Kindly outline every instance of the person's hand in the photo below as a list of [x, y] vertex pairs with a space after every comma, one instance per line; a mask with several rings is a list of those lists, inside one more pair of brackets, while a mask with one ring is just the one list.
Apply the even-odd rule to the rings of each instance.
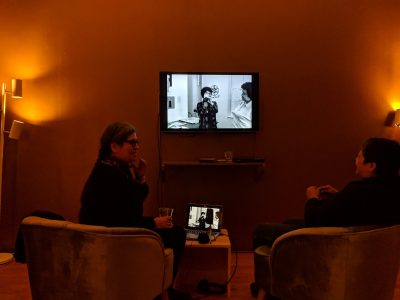
[[143, 159], [140, 158], [135, 161], [132, 162], [131, 167], [132, 170], [136, 180], [138, 180], [144, 178], [145, 175], [147, 170], [147, 162]]
[[319, 199], [320, 199], [320, 193], [318, 187], [314, 186], [310, 186], [306, 188], [306, 196], [307, 200], [314, 198]]
[[330, 185], [324, 185], [319, 187], [318, 186], [319, 193], [320, 195], [325, 194], [331, 194], [336, 193], [339, 191]]
[[171, 228], [173, 227], [172, 218], [168, 216], [161, 216], [163, 217], [158, 217], [154, 218], [155, 224], [156, 224], [156, 228]]
[[339, 191], [330, 185], [324, 185], [322, 186], [317, 187], [315, 186], [311, 186], [306, 189], [306, 194], [307, 200], [314, 198], [321, 200], [322, 198], [328, 194], [333, 194], [338, 192]]

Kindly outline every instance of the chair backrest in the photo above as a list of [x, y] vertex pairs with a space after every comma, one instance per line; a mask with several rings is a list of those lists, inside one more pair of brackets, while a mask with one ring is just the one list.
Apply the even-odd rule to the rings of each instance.
[[309, 228], [296, 230], [288, 233], [277, 239], [272, 248], [270, 261], [271, 267], [271, 290], [274, 295], [286, 299], [311, 300], [315, 299], [334, 300], [367, 300], [371, 299], [392, 300], [400, 264], [400, 225], [380, 228]]
[[[22, 263], [26, 263], [26, 257], [24, 243], [23, 239], [22, 230], [23, 229], [19, 228], [17, 234], [15, 242], [14, 254], [14, 258], [16, 262]], [[62, 216], [54, 212], [48, 211], [36, 210], [23, 217], [21, 220], [29, 216], [35, 216], [48, 219], [59, 220], [64, 220], [66, 219]]]
[[172, 282], [172, 267], [170, 272], [166, 272], [165, 250], [162, 241], [156, 232], [141, 228], [111, 228], [78, 224], [65, 221], [50, 220], [37, 217], [26, 217], [22, 223], [22, 229], [27, 257], [29, 276], [33, 300], [62, 299], [87, 300], [94, 299], [98, 300], [107, 299], [152, 299], [163, 292], [166, 281]]

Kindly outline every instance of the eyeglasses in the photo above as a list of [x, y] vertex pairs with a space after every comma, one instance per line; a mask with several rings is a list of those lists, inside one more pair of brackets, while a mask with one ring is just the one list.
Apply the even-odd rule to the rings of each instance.
[[132, 146], [139, 145], [139, 140], [137, 139], [133, 139], [131, 140], [125, 140], [124, 143], [127, 143], [131, 145]]

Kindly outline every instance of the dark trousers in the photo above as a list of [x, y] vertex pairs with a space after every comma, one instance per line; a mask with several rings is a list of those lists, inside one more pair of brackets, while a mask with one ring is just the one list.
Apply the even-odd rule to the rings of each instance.
[[289, 232], [293, 230], [303, 228], [305, 227], [303, 219], [291, 219], [281, 223], [265, 223], [257, 224], [254, 229], [253, 234], [253, 250], [260, 246], [266, 245], [271, 246], [277, 238], [285, 233]]
[[186, 233], [184, 229], [178, 225], [174, 225], [172, 228], [162, 229], [154, 229], [161, 237], [163, 241], [166, 248], [172, 248], [174, 253], [173, 270], [173, 278], [175, 279], [177, 274], [180, 262], [184, 252], [186, 239]]
[[[282, 223], [261, 223], [256, 225], [253, 232], [253, 249], [254, 251], [257, 247], [266, 245], [271, 247], [276, 239], [280, 236], [288, 232], [305, 227], [304, 220], [300, 219], [290, 219]], [[278, 300], [281, 299], [274, 296], [267, 292], [266, 300]], [[253, 289], [256, 289], [257, 293], [259, 287], [254, 284]]]
[[303, 219], [289, 219], [281, 223], [264, 223], [258, 224], [254, 227], [253, 234], [253, 250], [260, 246], [265, 246], [263, 245], [271, 246], [279, 236], [293, 230], [303, 228], [305, 227]]

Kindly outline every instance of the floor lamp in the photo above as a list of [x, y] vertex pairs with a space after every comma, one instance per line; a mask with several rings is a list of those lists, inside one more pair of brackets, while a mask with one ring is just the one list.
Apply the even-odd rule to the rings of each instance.
[[[7, 90], [5, 82], [2, 85], [2, 92], [1, 113], [0, 136], [0, 219], [1, 217], [2, 193], [3, 167], [4, 145], [5, 133], [7, 133], [9, 138], [18, 139], [22, 130], [23, 122], [14, 120], [11, 127], [10, 131], [5, 131], [5, 123], [6, 105], [7, 95], [11, 95], [12, 98], [22, 98], [22, 80], [18, 79], [12, 79], [12, 86], [11, 90]], [[0, 264], [6, 263], [11, 260], [12, 260], [13, 256], [11, 253], [0, 253]]]

